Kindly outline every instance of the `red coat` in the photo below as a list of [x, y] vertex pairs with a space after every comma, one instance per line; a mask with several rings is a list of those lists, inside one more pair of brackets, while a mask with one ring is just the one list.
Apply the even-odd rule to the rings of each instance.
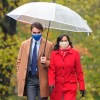
[[84, 81], [83, 74], [80, 61], [80, 56], [78, 52], [79, 51], [77, 51], [72, 48], [68, 49], [70, 50], [67, 50], [66, 54], [63, 58], [63, 56], [60, 52], [59, 50], [53, 51], [51, 54], [51, 58], [49, 70], [48, 75], [49, 82], [49, 86], [51, 85], [55, 85], [55, 89], [54, 87], [53, 91], [50, 96], [50, 100], [62, 100], [62, 96], [64, 99], [65, 100], [76, 100], [77, 85], [78, 86], [79, 84], [79, 90], [85, 90], [85, 86]]

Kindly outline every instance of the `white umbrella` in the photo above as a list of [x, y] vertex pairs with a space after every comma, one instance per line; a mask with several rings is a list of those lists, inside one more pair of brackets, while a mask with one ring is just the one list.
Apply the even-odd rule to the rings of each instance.
[[[86, 33], [92, 32], [92, 31], [88, 25], [87, 26], [86, 20], [85, 20], [78, 14], [69, 8], [61, 5], [59, 4], [47, 2], [31, 2], [33, 3], [28, 3], [23, 5], [19, 7], [7, 14], [10, 17], [18, 21], [19, 21], [31, 24], [35, 22], [40, 22], [43, 26], [48, 28], [46, 40], [47, 43], [48, 34], [49, 32], [49, 28], [51, 28], [55, 29], [71, 31], [76, 32], [88, 32]], [[45, 52], [46, 44], [45, 42], [45, 47], [44, 49], [43, 56], [45, 56]]]
[[90, 28], [87, 24], [85, 20], [78, 14], [69, 8], [61, 5], [60, 4], [45, 2], [31, 2], [33, 3], [28, 3], [23, 5], [19, 7], [7, 14], [7, 15], [16, 20], [23, 22], [32, 24], [34, 22], [40, 22], [44, 27], [48, 27], [50, 28], [64, 30], [78, 32], [92, 32], [92, 30]]

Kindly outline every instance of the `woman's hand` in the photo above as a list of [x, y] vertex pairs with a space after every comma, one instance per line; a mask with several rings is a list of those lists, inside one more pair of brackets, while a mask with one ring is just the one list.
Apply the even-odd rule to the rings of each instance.
[[87, 91], [83, 90], [80, 90], [80, 94], [81, 94], [83, 98], [85, 96], [85, 92]]
[[53, 90], [55, 87], [56, 86], [52, 85], [50, 86], [49, 87], [49, 93], [51, 94]]

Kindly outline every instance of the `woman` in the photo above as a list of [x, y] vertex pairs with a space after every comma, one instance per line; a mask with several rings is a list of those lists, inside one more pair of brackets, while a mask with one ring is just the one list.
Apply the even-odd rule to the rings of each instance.
[[85, 92], [85, 86], [84, 81], [83, 74], [80, 62], [80, 57], [78, 51], [74, 50], [72, 46], [72, 42], [71, 42], [69, 37], [66, 35], [60, 35], [57, 39], [56, 46], [55, 44], [54, 49], [51, 54], [51, 58], [49, 70], [48, 75], [49, 82], [50, 96], [50, 100], [76, 100], [76, 96], [78, 84], [79, 84], [79, 88], [81, 95], [82, 93], [82, 97], [84, 96]]

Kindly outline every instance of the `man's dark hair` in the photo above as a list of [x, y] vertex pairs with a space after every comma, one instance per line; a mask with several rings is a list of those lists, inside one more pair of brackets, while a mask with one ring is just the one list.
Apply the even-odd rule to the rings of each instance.
[[56, 42], [56, 43], [54, 47], [54, 50], [58, 50], [59, 48], [59, 43], [62, 39], [65, 35], [66, 36], [68, 40], [69, 44], [71, 47], [72, 48], [73, 48], [72, 43], [70, 40], [69, 36], [65, 34], [60, 35], [57, 39]]
[[43, 27], [42, 24], [41, 24], [38, 22], [34, 22], [31, 26], [30, 30], [31, 28], [31, 30], [35, 27], [40, 30], [43, 31]]

